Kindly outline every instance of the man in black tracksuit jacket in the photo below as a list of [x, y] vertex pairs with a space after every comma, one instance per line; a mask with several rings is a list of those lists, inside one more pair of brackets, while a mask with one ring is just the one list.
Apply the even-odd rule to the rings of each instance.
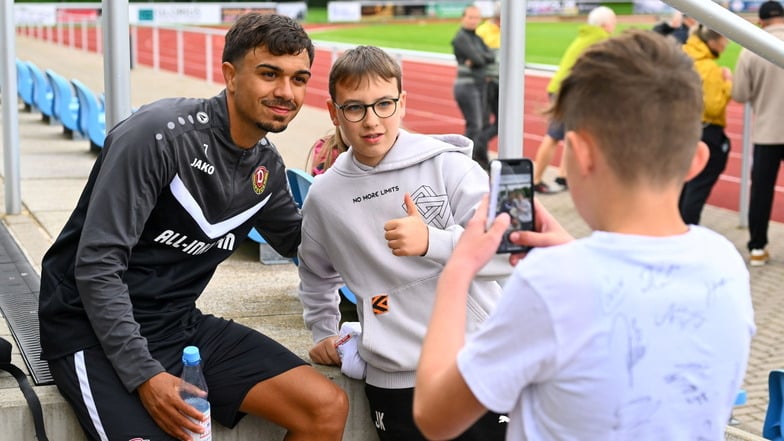
[[287, 187], [284, 162], [265, 134], [284, 130], [303, 103], [314, 52], [310, 39], [297, 23], [282, 16], [251, 14], [241, 17], [227, 34], [222, 67], [227, 89], [211, 99], [167, 98], [142, 107], [110, 131], [75, 210], [43, 260], [39, 310], [42, 357], [48, 361], [56, 384], [73, 407], [89, 439], [183, 439], [186, 430], [200, 430], [187, 416], [199, 419], [203, 416], [178, 397], [182, 347], [193, 345], [200, 347], [213, 419], [231, 428], [246, 412], [258, 414], [285, 427], [293, 438], [336, 440], [341, 438], [347, 413], [346, 394], [296, 356], [266, 336], [237, 323], [201, 313], [194, 305], [220, 262], [229, 257], [254, 226], [281, 255], [294, 256], [300, 241], [301, 215]]

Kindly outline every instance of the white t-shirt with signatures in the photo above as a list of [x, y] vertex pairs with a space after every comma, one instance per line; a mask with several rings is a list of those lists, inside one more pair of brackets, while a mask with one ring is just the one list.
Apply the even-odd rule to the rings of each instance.
[[473, 393], [486, 408], [499, 413], [509, 412], [508, 440], [721, 440], [746, 369], [751, 338], [755, 331], [748, 270], [736, 248], [723, 237], [703, 227], [692, 226], [686, 234], [661, 238], [598, 232], [565, 245], [534, 250], [520, 263], [504, 288], [504, 295], [491, 316], [457, 356], [459, 369]]

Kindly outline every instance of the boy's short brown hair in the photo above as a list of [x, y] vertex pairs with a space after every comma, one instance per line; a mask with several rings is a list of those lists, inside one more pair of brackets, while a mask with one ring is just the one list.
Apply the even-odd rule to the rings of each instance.
[[336, 88], [338, 84], [357, 89], [363, 81], [369, 81], [376, 77], [386, 80], [396, 80], [398, 92], [402, 92], [402, 72], [398, 63], [385, 51], [375, 46], [358, 46], [343, 53], [335, 62], [330, 70], [328, 86], [330, 97], [334, 102], [336, 98]]
[[682, 181], [689, 167], [702, 131], [701, 123], [703, 103], [701, 81], [693, 66], [693, 62], [674, 41], [648, 30], [629, 30], [618, 36], [592, 45], [581, 55], [564, 81], [550, 114], [565, 124], [566, 131], [585, 132], [596, 142], [621, 182], [630, 185], [645, 183], [653, 185], [667, 185], [674, 181]]

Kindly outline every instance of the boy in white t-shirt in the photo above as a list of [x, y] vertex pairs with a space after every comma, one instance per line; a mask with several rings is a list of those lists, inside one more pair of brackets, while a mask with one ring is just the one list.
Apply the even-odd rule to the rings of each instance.
[[503, 214], [485, 231], [486, 201], [469, 223], [442, 274], [437, 290], [437, 298], [418, 367], [414, 401], [414, 419], [428, 439], [449, 439], [488, 410], [509, 414], [508, 440], [721, 440], [746, 368], [754, 326], [748, 272], [741, 256], [729, 241], [706, 228], [684, 224], [677, 209], [682, 183], [700, 171], [707, 158], [707, 148], [700, 143], [702, 99], [700, 80], [687, 56], [675, 45], [651, 31], [632, 31], [594, 46], [581, 55], [562, 88], [551, 114], [566, 126], [566, 163], [574, 206], [595, 232], [585, 239], [573, 240], [540, 204], [536, 208], [537, 232], [512, 234], [513, 242], [536, 246], [515, 269], [496, 308], [477, 334], [465, 339], [466, 289], [477, 270], [493, 255], [509, 219]]

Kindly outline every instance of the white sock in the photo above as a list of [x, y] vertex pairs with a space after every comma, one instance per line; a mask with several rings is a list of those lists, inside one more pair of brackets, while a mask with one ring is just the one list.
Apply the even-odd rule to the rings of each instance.
[[361, 380], [365, 378], [366, 370], [366, 363], [360, 356], [358, 352], [358, 346], [362, 334], [360, 322], [344, 322], [341, 327], [340, 331], [339, 338], [336, 344], [336, 349], [341, 358], [341, 372], [348, 377]]

